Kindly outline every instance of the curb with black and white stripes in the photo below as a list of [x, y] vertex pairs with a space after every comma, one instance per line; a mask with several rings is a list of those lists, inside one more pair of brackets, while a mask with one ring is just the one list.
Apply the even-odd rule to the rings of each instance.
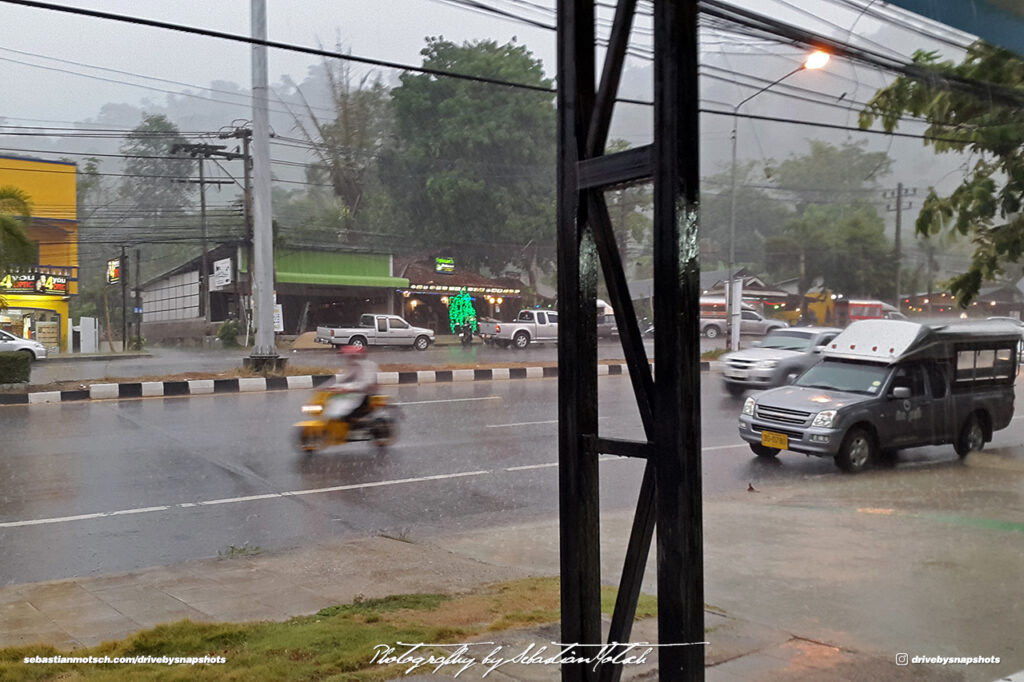
[[[230, 394], [297, 389], [311, 389], [332, 379], [335, 375], [304, 375], [284, 377], [257, 377], [151, 382], [133, 382], [94, 384], [78, 390], [71, 390], [0, 394], [0, 405], [65, 403], [87, 400], [102, 400], [153, 397], [173, 397], [215, 394]], [[400, 385], [550, 378], [558, 377], [558, 366], [540, 366], [481, 369], [425, 370], [394, 372], [377, 372], [377, 382], [381, 385]], [[628, 373], [626, 364], [598, 365], [598, 376], [621, 375]], [[701, 371], [709, 371], [710, 363], [701, 361]]]

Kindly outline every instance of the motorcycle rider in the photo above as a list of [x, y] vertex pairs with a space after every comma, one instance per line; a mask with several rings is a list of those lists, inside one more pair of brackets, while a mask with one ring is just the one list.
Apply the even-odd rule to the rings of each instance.
[[362, 400], [355, 409], [347, 410], [348, 401], [333, 397], [328, 400], [324, 408], [324, 418], [341, 420], [347, 418], [355, 421], [369, 412], [369, 399], [378, 389], [376, 378], [378, 369], [376, 364], [368, 358], [365, 347], [345, 345], [340, 350], [344, 363], [327, 390], [339, 394], [362, 394]]

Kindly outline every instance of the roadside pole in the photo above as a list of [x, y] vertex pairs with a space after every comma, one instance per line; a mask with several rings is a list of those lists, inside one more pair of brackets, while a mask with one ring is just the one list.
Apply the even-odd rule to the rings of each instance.
[[127, 303], [127, 288], [128, 266], [126, 248], [123, 244], [121, 247], [121, 274], [120, 279], [122, 303], [122, 352], [127, 352], [128, 348], [127, 337], [128, 318]]

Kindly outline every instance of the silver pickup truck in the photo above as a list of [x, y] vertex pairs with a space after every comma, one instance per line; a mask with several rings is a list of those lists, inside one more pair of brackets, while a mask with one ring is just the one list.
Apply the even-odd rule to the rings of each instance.
[[399, 316], [380, 314], [363, 314], [360, 318], [359, 325], [355, 327], [318, 326], [315, 342], [338, 346], [343, 345], [361, 346], [382, 345], [411, 346], [418, 350], [426, 350], [435, 340], [434, 330], [412, 326]]
[[519, 312], [515, 320], [510, 322], [499, 322], [491, 320], [478, 321], [478, 328], [477, 332], [486, 343], [493, 343], [502, 347], [511, 347], [518, 350], [526, 348], [530, 343], [557, 342], [558, 334], [558, 314], [556, 310], [526, 309]]
[[1019, 332], [1008, 325], [989, 323], [964, 323], [930, 327], [910, 322], [882, 320], [856, 321], [827, 345], [822, 362], [810, 368], [792, 384], [747, 397], [739, 419], [739, 433], [758, 457], [774, 457], [782, 450], [833, 458], [840, 470], [856, 473], [869, 467], [879, 455], [904, 448], [951, 443], [960, 458], [983, 447], [995, 431], [1007, 427], [1013, 417]]

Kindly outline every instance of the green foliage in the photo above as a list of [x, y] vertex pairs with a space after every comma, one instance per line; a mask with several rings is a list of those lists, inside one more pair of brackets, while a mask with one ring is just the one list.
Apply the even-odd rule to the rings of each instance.
[[[406, 216], [400, 231], [413, 243], [465, 245], [459, 259], [474, 265], [487, 264], [496, 271], [511, 262], [529, 266], [552, 257], [553, 249], [526, 249], [525, 244], [549, 245], [554, 243], [556, 126], [552, 94], [500, 87], [491, 84], [408, 73], [401, 75], [402, 84], [392, 92], [398, 147], [384, 154], [383, 174], [397, 208]], [[522, 45], [480, 41], [460, 45], [432, 36], [423, 51], [423, 67], [519, 82], [549, 88], [553, 82], [544, 76], [541, 62]]]
[[811, 204], [846, 204], [864, 200], [866, 190], [874, 189], [878, 179], [890, 173], [892, 161], [885, 152], [868, 152], [864, 150], [867, 142], [847, 142], [837, 146], [818, 140], [811, 140], [809, 153], [800, 156], [792, 155], [777, 166], [765, 170], [777, 187], [795, 197], [798, 213]]
[[[989, 85], [1020, 94], [1019, 102], [1024, 102], [1024, 60], [1013, 52], [978, 41], [970, 46], [961, 64], [940, 60], [935, 52], [917, 51], [913, 61], [922, 68], [922, 76], [902, 77], [877, 92], [859, 117], [862, 128], [879, 121], [888, 132], [896, 129], [904, 113], [928, 120], [924, 144], [934, 146], [936, 153], [970, 152], [976, 159], [960, 186], [949, 197], [940, 197], [932, 187], [924, 202], [916, 224], [918, 234], [928, 237], [950, 232], [970, 238], [974, 251], [969, 269], [951, 280], [950, 288], [963, 307], [975, 297], [983, 281], [990, 280], [1003, 273], [1008, 263], [1019, 261], [1024, 252], [1024, 153], [1024, 106], [989, 97]], [[948, 87], [949, 78], [978, 82], [977, 87]]]
[[795, 274], [800, 278], [799, 291], [805, 293], [815, 279], [821, 278], [825, 287], [852, 296], [865, 296], [889, 298], [895, 295], [894, 284], [890, 275], [895, 265], [891, 247], [884, 233], [884, 222], [871, 205], [863, 204], [845, 205], [808, 205], [800, 216], [789, 223], [782, 234], [767, 241], [768, 268], [781, 276]]
[[35, 263], [36, 257], [36, 246], [28, 237], [25, 231], [26, 224], [31, 215], [31, 202], [29, 196], [22, 190], [13, 186], [1, 186], [0, 191], [0, 272], [10, 267]]
[[178, 127], [162, 114], [149, 114], [128, 135], [119, 150], [128, 157], [125, 162], [125, 180], [121, 187], [122, 195], [136, 205], [137, 210], [152, 216], [166, 215], [190, 204], [189, 196], [193, 190], [193, 185], [177, 181], [191, 176], [196, 164], [195, 160], [181, 152], [172, 155], [171, 150], [175, 144], [183, 144], [188, 142], [180, 133]]
[[28, 353], [22, 352], [0, 352], [0, 384], [26, 383], [30, 380], [31, 363], [31, 359]]
[[449, 318], [451, 331], [455, 333], [460, 326], [468, 320], [472, 327], [473, 333], [477, 332], [477, 315], [472, 303], [472, 297], [464, 290], [457, 295], [449, 299]]
[[235, 348], [240, 347], [237, 338], [239, 334], [239, 322], [234, 319], [229, 319], [221, 324], [217, 332], [217, 338], [220, 339], [224, 348]]
[[130, 338], [128, 344], [128, 349], [135, 351], [141, 351], [145, 349], [146, 339], [143, 337], [136, 336]]

